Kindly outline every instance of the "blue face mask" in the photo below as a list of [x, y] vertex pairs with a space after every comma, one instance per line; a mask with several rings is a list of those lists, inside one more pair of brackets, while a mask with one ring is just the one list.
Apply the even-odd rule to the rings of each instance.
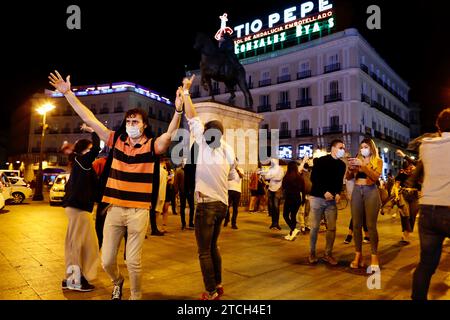
[[339, 158], [343, 158], [345, 155], [345, 150], [343, 149], [338, 149], [337, 154], [336, 152], [336, 157]]
[[142, 134], [138, 126], [126, 126], [126, 131], [129, 137], [135, 139], [135, 138], [139, 138]]
[[369, 148], [362, 148], [361, 150], [361, 154], [363, 157], [367, 157], [370, 156], [371, 153]]

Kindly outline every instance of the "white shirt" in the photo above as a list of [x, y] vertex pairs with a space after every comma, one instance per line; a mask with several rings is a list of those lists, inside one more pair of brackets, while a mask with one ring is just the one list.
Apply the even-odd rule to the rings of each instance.
[[160, 163], [160, 179], [159, 184], [158, 197], [157, 202], [155, 207], [155, 211], [160, 213], [163, 211], [163, 207], [165, 202], [166, 194], [167, 180], [168, 176], [168, 172]]
[[196, 143], [199, 145], [199, 151], [197, 161], [195, 183], [195, 190], [196, 194], [200, 193], [216, 201], [220, 201], [228, 206], [228, 181], [234, 178], [235, 173], [231, 169], [235, 167], [235, 154], [233, 150], [225, 141], [221, 140], [221, 145], [217, 148], [212, 148], [207, 144], [203, 134], [204, 132], [204, 127], [199, 117], [188, 118], [188, 123]]
[[423, 163], [424, 169], [424, 180], [422, 186], [422, 196], [419, 200], [420, 204], [446, 206], [450, 206], [450, 133], [444, 132], [441, 137], [429, 138], [423, 138], [420, 148], [420, 157]]
[[273, 166], [270, 167], [268, 171], [262, 171], [261, 173], [264, 177], [264, 179], [269, 180], [269, 190], [273, 192], [277, 191], [281, 188], [284, 175], [284, 171], [283, 170], [278, 164], [278, 160], [276, 159], [272, 159]]
[[[242, 180], [237, 172], [233, 172], [234, 176], [235, 175], [234, 179], [228, 181], [228, 190], [232, 190], [241, 193], [241, 182]], [[242, 170], [239, 168], [234, 168], [230, 171], [235, 171], [239, 170], [239, 171], [242, 175]]]

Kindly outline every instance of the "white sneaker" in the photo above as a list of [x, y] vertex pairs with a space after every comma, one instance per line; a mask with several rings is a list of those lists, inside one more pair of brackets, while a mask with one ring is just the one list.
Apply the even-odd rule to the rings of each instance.
[[289, 234], [285, 236], [284, 239], [290, 241], [292, 240], [292, 238], [290, 234]]
[[292, 239], [296, 238], [296, 237], [300, 231], [299, 229], [295, 228], [292, 233], [291, 237]]

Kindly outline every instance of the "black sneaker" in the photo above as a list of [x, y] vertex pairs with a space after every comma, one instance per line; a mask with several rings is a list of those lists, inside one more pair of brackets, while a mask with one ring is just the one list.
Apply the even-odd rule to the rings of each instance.
[[159, 231], [152, 231], [151, 234], [153, 236], [164, 236], [164, 233], [158, 230]]
[[232, 229], [238, 229], [237, 225], [232, 225]]
[[347, 235], [344, 241], [345, 244], [349, 244], [352, 240], [352, 235]]
[[85, 276], [81, 276], [80, 282], [81, 283], [77, 285], [68, 283], [67, 284], [67, 280], [62, 280], [65, 281], [67, 289], [69, 289], [75, 291], [85, 292], [89, 292], [94, 290], [95, 286], [89, 283], [84, 277]]
[[65, 279], [63, 280], [62, 281], [62, 287], [63, 291], [64, 289], [68, 289], [67, 284], [67, 280]]
[[114, 285], [113, 288], [111, 299], [112, 300], [121, 300], [122, 296], [122, 289], [124, 280], [122, 278], [122, 280], [118, 285]]
[[366, 237], [363, 238], [363, 243], [370, 243], [370, 238], [366, 236]]
[[225, 220], [223, 227], [227, 227], [228, 223], [229, 222]]

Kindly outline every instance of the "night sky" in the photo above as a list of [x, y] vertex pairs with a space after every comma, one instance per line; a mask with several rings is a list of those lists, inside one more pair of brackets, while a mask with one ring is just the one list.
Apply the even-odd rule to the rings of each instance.
[[[190, 69], [198, 69], [199, 55], [192, 47], [196, 31], [201, 31], [214, 35], [220, 25], [219, 15], [228, 12], [229, 27], [252, 21], [257, 18], [266, 18], [269, 14], [282, 11], [291, 6], [298, 6], [304, 1], [213, 1], [209, 2], [185, 1], [180, 4], [173, 1], [125, 1], [121, 4], [109, 1], [73, 1], [68, 2], [62, 1], [43, 1], [31, 4], [15, 1], [1, 6], [2, 14], [0, 24], [2, 56], [1, 81], [2, 88], [1, 111], [1, 126], [6, 132], [12, 122], [10, 118], [11, 111], [16, 108], [34, 92], [41, 92], [46, 88], [50, 89], [47, 79], [48, 73], [56, 68], [64, 75], [71, 74], [72, 84], [77, 85], [123, 81], [136, 82], [172, 99], [177, 86], [184, 75], [185, 65]], [[446, 1], [367, 1], [333, 0], [338, 31], [350, 27], [356, 27], [359, 31], [386, 61], [411, 86], [410, 101], [419, 103], [422, 109], [423, 132], [434, 131], [434, 120], [439, 110], [450, 105], [450, 72], [449, 27], [445, 10], [437, 5]], [[366, 26], [366, 7], [371, 4], [378, 4], [381, 9], [381, 30], [368, 30]], [[70, 30], [66, 29], [67, 7], [75, 3], [81, 7], [81, 30]]]

